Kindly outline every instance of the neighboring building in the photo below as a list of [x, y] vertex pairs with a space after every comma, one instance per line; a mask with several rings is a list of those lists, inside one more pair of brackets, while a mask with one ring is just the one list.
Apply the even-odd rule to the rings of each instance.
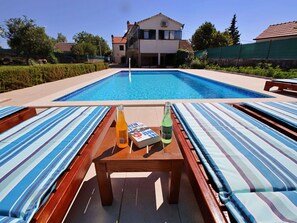
[[113, 62], [119, 64], [126, 63], [126, 58], [125, 60], [126, 52], [126, 44], [127, 40], [126, 37], [116, 37], [112, 35], [112, 51]]
[[257, 37], [253, 40], [257, 40], [255, 41], [258, 42], [273, 40], [277, 40], [293, 38], [297, 38], [297, 21], [293, 21], [291, 22], [283, 23], [279, 24], [271, 25], [265, 30]]
[[69, 43], [59, 42], [61, 43], [56, 43], [54, 47], [54, 48], [59, 50], [64, 53], [71, 53], [71, 49], [74, 44], [75, 46], [75, 43]]
[[193, 52], [193, 49], [189, 40], [180, 40], [179, 43], [179, 49], [184, 49], [190, 51], [188, 52]]
[[184, 25], [179, 22], [172, 19], [166, 16], [161, 13], [130, 25], [128, 21], [128, 30], [125, 36], [127, 39], [126, 58], [131, 58], [132, 62], [138, 65], [139, 67], [144, 66], [173, 66], [175, 62], [175, 57], [176, 53], [179, 48], [182, 37], [182, 30]]

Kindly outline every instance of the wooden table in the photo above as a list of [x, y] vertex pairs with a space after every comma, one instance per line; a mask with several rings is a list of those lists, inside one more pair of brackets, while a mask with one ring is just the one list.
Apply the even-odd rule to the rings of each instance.
[[[93, 161], [95, 165], [97, 178], [102, 205], [111, 205], [113, 200], [113, 196], [110, 175], [113, 172], [147, 172], [160, 171], [169, 172], [169, 190], [168, 203], [177, 203], [179, 198], [180, 183], [183, 161], [184, 160], [174, 135], [171, 144], [165, 145], [161, 142], [149, 146], [148, 153], [146, 147], [142, 148], [138, 148], [134, 145], [131, 150], [129, 146], [123, 149], [116, 148], [115, 133], [115, 127], [110, 127], [107, 134], [98, 151]], [[159, 133], [161, 128], [152, 128], [155, 132]]]

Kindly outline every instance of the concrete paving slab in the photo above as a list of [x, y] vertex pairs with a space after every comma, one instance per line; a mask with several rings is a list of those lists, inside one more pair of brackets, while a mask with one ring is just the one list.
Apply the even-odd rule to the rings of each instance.
[[[168, 175], [165, 173], [127, 173], [118, 173], [112, 174], [112, 185], [115, 198], [112, 206], [102, 206], [95, 176], [94, 166], [92, 165], [89, 170], [69, 212], [65, 219], [65, 222], [138, 222], [156, 222], [203, 222], [200, 210], [194, 197], [191, 187], [185, 174], [183, 174], [181, 183], [180, 202], [176, 205], [169, 205], [166, 200], [168, 179]], [[142, 122], [149, 126], [159, 127], [163, 116], [163, 106], [166, 100], [150, 101], [120, 101], [70, 102], [53, 102], [53, 100], [80, 88], [125, 69], [108, 69], [101, 71], [92, 73], [23, 89], [0, 94], [0, 106], [17, 105], [22, 105], [36, 107], [38, 112], [48, 107], [55, 106], [96, 105], [113, 105], [124, 104], [125, 108], [125, 115], [127, 123], [137, 122]], [[297, 94], [290, 94], [286, 95], [272, 92], [268, 92], [263, 90], [265, 83], [267, 79], [227, 73], [207, 70], [196, 70], [188, 69], [183, 71], [200, 76], [273, 96], [273, 98], [247, 99], [211, 99], [189, 100], [171, 100], [171, 102], [218, 102], [235, 103], [245, 101], [297, 101]]]

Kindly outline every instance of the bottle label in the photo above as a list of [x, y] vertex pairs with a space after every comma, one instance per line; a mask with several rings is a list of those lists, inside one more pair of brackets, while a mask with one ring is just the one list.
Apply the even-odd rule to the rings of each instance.
[[172, 126], [167, 127], [163, 126], [162, 127], [162, 132], [161, 130], [162, 134], [162, 138], [168, 140], [172, 138]]
[[120, 131], [119, 132], [119, 143], [122, 144], [128, 143], [127, 140], [127, 132], [124, 130]]

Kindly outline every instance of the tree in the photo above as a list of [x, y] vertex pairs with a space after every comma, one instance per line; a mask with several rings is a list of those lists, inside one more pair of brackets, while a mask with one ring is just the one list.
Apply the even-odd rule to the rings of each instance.
[[84, 49], [82, 45], [83, 44], [76, 43], [78, 44], [73, 45], [71, 48], [71, 53], [78, 56], [80, 55], [84, 55]]
[[[3, 37], [4, 39], [4, 29], [0, 24], [0, 38], [2, 38]], [[0, 49], [2, 49], [2, 46], [0, 46]]]
[[59, 43], [60, 42], [67, 43], [67, 40], [66, 35], [65, 37], [62, 33], [58, 33], [57, 36], [56, 42]]
[[95, 37], [95, 44], [97, 47], [97, 55], [103, 56], [104, 55], [108, 54], [110, 51], [110, 49], [107, 43], [102, 37], [96, 36]]
[[206, 22], [198, 28], [193, 35], [191, 39], [191, 43], [193, 48], [193, 50], [201, 50], [206, 49], [212, 46], [212, 39], [216, 32], [216, 30], [213, 24], [209, 22]]
[[28, 19], [25, 15], [23, 18], [12, 18], [6, 21], [7, 30], [4, 31], [4, 36], [7, 40], [8, 45], [20, 55], [26, 57], [28, 63], [30, 57], [46, 57], [53, 52], [53, 46], [50, 37], [45, 33], [45, 29], [42, 27], [38, 27], [32, 19]]
[[96, 48], [93, 44], [86, 42], [81, 42], [83, 43], [78, 43], [72, 46], [71, 51], [74, 55], [80, 56], [84, 55], [85, 56], [89, 55], [90, 56], [95, 56], [96, 54]]
[[208, 22], [206, 22], [200, 26], [195, 32], [192, 37], [191, 42], [192, 46], [194, 50], [203, 50], [209, 48], [215, 47], [226, 46], [230, 45], [230, 37], [228, 33], [229, 32], [221, 32], [217, 31], [215, 27], [212, 23]]
[[84, 43], [82, 42], [90, 43], [96, 47], [96, 55], [101, 55], [99, 56], [105, 55], [109, 53], [110, 49], [107, 43], [102, 37], [88, 33], [84, 31], [83, 32], [77, 33], [73, 38], [76, 43]]
[[107, 56], [111, 56], [112, 52], [111, 50], [107, 50], [106, 52], [105, 50], [104, 56], [109, 57]]
[[230, 27], [228, 29], [230, 36], [231, 36], [233, 45], [236, 45], [240, 43], [240, 35], [238, 29], [238, 27], [236, 27], [236, 22], [237, 22], [236, 18], [236, 14], [234, 14], [232, 19]]
[[[66, 35], [65, 37], [62, 33], [58, 33], [57, 36], [57, 38], [50, 37], [50, 38], [52, 42], [53, 46], [55, 46], [55, 44], [60, 43], [67, 43], [67, 40]], [[55, 47], [54, 51], [59, 53], [63, 53], [60, 49], [56, 49]]]
[[95, 37], [91, 34], [84, 31], [80, 32], [76, 34], [73, 36], [73, 40], [77, 43], [88, 42], [93, 42], [93, 37]]
[[217, 31], [214, 36], [213, 41], [213, 46], [211, 47], [215, 47], [228, 46], [232, 45], [232, 39], [228, 31], [229, 30], [225, 30], [224, 32]]
[[4, 26], [3, 28], [0, 24], [0, 37], [4, 37], [4, 33], [5, 31]]

